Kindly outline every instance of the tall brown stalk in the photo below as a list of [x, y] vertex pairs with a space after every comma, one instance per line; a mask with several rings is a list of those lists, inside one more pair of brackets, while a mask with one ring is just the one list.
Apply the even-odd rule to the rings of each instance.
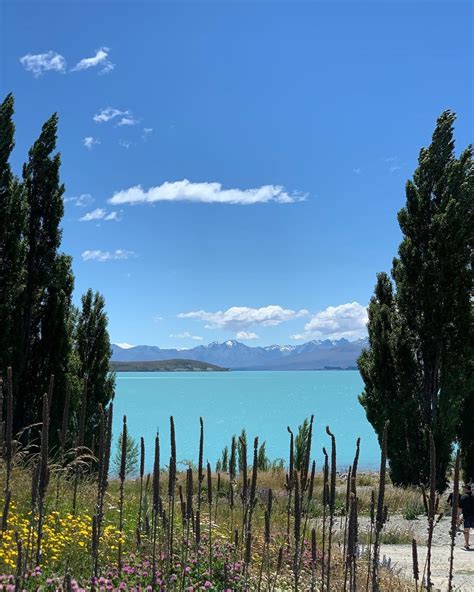
[[137, 523], [137, 548], [141, 547], [142, 516], [143, 510], [143, 489], [145, 466], [145, 446], [144, 439], [142, 436], [140, 439], [140, 463], [139, 476], [140, 482], [139, 501], [139, 505]]
[[171, 566], [173, 560], [174, 548], [174, 522], [175, 500], [175, 490], [177, 465], [176, 444], [174, 419], [171, 415], [170, 420], [170, 438], [171, 454], [169, 466], [168, 497], [169, 505], [168, 528], [168, 551], [169, 565]]
[[286, 531], [287, 547], [289, 550], [290, 546], [290, 528], [291, 516], [292, 494], [294, 486], [294, 436], [292, 431], [288, 425], [287, 430], [290, 435], [289, 454], [289, 465], [288, 472], [286, 476], [286, 485], [288, 497], [287, 506], [287, 533]]
[[49, 412], [50, 406], [48, 393], [43, 398], [42, 424], [41, 435], [41, 443], [38, 474], [38, 483], [37, 502], [38, 512], [37, 535], [36, 562], [36, 566], [40, 566], [41, 562], [41, 548], [43, 532], [44, 505], [49, 479], [50, 472], [48, 463], [49, 459]]
[[157, 434], [155, 438], [154, 466], [153, 471], [152, 521], [152, 586], [153, 592], [156, 588], [157, 570], [157, 563], [156, 559], [157, 551], [157, 540], [158, 520], [161, 509], [160, 484], [160, 444], [159, 435]]
[[209, 556], [209, 572], [212, 578], [213, 563], [212, 544], [212, 503], [213, 499], [212, 492], [212, 476], [210, 463], [208, 461], [207, 466], [207, 496], [209, 516], [208, 532]]
[[426, 582], [427, 590], [432, 590], [433, 586], [431, 579], [432, 542], [435, 523], [435, 516], [437, 503], [436, 500], [436, 452], [433, 434], [430, 432], [429, 438], [430, 442], [430, 488], [428, 502], [428, 511], [427, 515], [428, 521], [428, 535], [427, 546], [426, 569]]
[[337, 474], [336, 455], [336, 441], [335, 437], [327, 425], [326, 430], [327, 435], [331, 437], [331, 463], [329, 497], [329, 521], [328, 544], [326, 587], [328, 592], [330, 589], [332, 544], [332, 539], [334, 524], [335, 505], [336, 497], [336, 478]]
[[203, 460], [204, 438], [204, 427], [203, 418], [201, 417], [199, 418], [200, 424], [200, 437], [199, 442], [198, 465], [198, 501], [197, 499], [198, 510], [202, 509], [201, 508], [202, 484], [204, 478], [203, 467]]
[[88, 374], [84, 374], [83, 383], [83, 388], [79, 418], [78, 431], [76, 441], [74, 476], [72, 511], [73, 515], [75, 515], [77, 510], [77, 494], [80, 471], [80, 467], [77, 462], [80, 454], [84, 446], [87, 405]]
[[453, 574], [454, 550], [456, 540], [456, 536], [458, 520], [459, 492], [460, 455], [460, 451], [458, 449], [456, 456], [454, 472], [454, 484], [452, 504], [450, 536], [450, 554], [449, 567], [448, 588], [448, 592], [452, 592]]
[[386, 473], [387, 445], [387, 438], [389, 422], [387, 421], [384, 426], [381, 447], [381, 458], [379, 476], [379, 485], [377, 503], [377, 507], [375, 519], [375, 538], [373, 547], [372, 568], [372, 592], [378, 592], [379, 588], [379, 562], [380, 544], [381, 532], [386, 519], [386, 513], [384, 509], [384, 504]]
[[326, 532], [327, 510], [329, 503], [330, 494], [329, 491], [329, 468], [328, 455], [324, 446], [322, 450], [324, 455], [323, 480], [322, 498], [323, 512], [322, 542], [322, 565], [321, 588], [323, 591], [325, 587], [326, 563]]
[[122, 440], [119, 476], [120, 485], [119, 492], [119, 529], [120, 537], [118, 545], [118, 571], [121, 572], [122, 568], [122, 556], [123, 518], [124, 492], [124, 486], [126, 475], [127, 451], [128, 437], [126, 417], [124, 414], [123, 419]]
[[417, 547], [417, 543], [415, 539], [412, 539], [412, 565], [413, 577], [415, 581], [415, 588], [416, 592], [418, 592], [419, 571], [418, 554]]

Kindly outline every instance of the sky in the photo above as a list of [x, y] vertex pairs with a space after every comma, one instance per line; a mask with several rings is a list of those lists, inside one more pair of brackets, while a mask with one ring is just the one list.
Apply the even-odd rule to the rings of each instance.
[[401, 237], [395, 214], [404, 204], [404, 185], [416, 166], [419, 149], [428, 144], [437, 118], [445, 108], [457, 112], [456, 137], [458, 151], [473, 140], [473, 4], [454, 1], [309, 2], [262, 2], [40, 1], [2, 0], [0, 11], [0, 91], [15, 93], [16, 147], [11, 161], [17, 174], [44, 121], [56, 110], [59, 115], [58, 149], [62, 157], [61, 177], [66, 189], [62, 249], [74, 257], [75, 303], [89, 287], [105, 295], [112, 342], [184, 348], [235, 338], [249, 345], [296, 344], [313, 339], [355, 339], [365, 336], [366, 308], [379, 270], [389, 271]]

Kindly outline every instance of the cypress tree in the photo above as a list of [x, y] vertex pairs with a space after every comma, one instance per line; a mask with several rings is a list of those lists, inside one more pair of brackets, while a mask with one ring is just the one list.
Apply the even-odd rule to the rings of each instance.
[[429, 147], [420, 151], [418, 166], [411, 181], [406, 183], [406, 205], [399, 213], [398, 218], [403, 237], [397, 258], [393, 261], [392, 275], [397, 289], [393, 296], [388, 276], [379, 276], [374, 297], [369, 306], [369, 349], [360, 356], [359, 366], [366, 387], [360, 399], [380, 439], [384, 420], [390, 419], [389, 448], [388, 452], [393, 480], [399, 483], [427, 483], [429, 471], [429, 433], [433, 433], [436, 449], [438, 489], [444, 488], [453, 443], [464, 420], [461, 410], [472, 404], [472, 390], [467, 389], [469, 369], [469, 348], [472, 337], [471, 308], [472, 284], [473, 206], [473, 181], [472, 148], [468, 148], [457, 159], [454, 152], [453, 124], [456, 116], [447, 110], [439, 118]]
[[[19, 329], [20, 341], [15, 360], [17, 386], [14, 428], [20, 428], [36, 419], [38, 411], [38, 402], [46, 390], [51, 374], [56, 376], [52, 412], [59, 410], [65, 393], [63, 381], [67, 379], [72, 343], [71, 297], [73, 288], [73, 279], [70, 259], [59, 252], [61, 237], [60, 223], [64, 212], [63, 197], [64, 188], [59, 179], [60, 154], [52, 154], [56, 146], [58, 117], [55, 113], [43, 126], [40, 136], [30, 149], [28, 162], [23, 166], [23, 185], [27, 207], [25, 273], [24, 287], [18, 308], [20, 317]], [[52, 425], [59, 425], [58, 418], [52, 417]]]
[[15, 308], [21, 289], [23, 279], [24, 247], [23, 235], [25, 222], [25, 215], [24, 196], [21, 185], [13, 174], [8, 160], [14, 147], [14, 132], [15, 128], [13, 123], [14, 101], [12, 94], [9, 94], [0, 106], [0, 375], [6, 373], [6, 368], [12, 364], [12, 356], [17, 334], [15, 323]]
[[115, 383], [115, 376], [109, 372], [109, 365], [112, 352], [110, 340], [107, 328], [108, 321], [105, 309], [105, 302], [103, 296], [96, 291], [95, 295], [90, 288], [82, 297], [81, 309], [78, 316], [75, 337], [75, 347], [78, 360], [78, 368], [79, 376], [88, 375], [88, 401], [86, 433], [86, 444], [90, 445], [93, 434], [97, 428], [100, 419], [99, 412], [100, 406], [104, 409], [113, 398]]

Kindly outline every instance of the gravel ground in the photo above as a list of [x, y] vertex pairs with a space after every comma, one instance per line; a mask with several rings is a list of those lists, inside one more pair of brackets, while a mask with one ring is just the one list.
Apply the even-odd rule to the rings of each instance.
[[[448, 580], [450, 545], [450, 517], [444, 517], [435, 527], [433, 538], [432, 557], [432, 578], [434, 589], [443, 592], [447, 590]], [[471, 552], [463, 550], [464, 541], [462, 533], [457, 534], [454, 558], [454, 569], [453, 588], [458, 592], [474, 592], [474, 530], [471, 530]], [[422, 574], [426, 556], [427, 523], [424, 517], [417, 520], [408, 520], [400, 515], [392, 515], [383, 529], [387, 532], [405, 533], [404, 536], [417, 539], [420, 571]], [[383, 544], [381, 548], [380, 556], [390, 563], [391, 567], [398, 573], [412, 580], [412, 551], [411, 544]], [[369, 530], [369, 518], [362, 515], [359, 519], [359, 533]], [[341, 534], [341, 523], [338, 519], [336, 526], [336, 533]]]

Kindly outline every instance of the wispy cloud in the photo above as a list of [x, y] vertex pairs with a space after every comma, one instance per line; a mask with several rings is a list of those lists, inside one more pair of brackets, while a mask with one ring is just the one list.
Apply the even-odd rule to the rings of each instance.
[[132, 126], [137, 124], [140, 122], [132, 115], [128, 115], [124, 117], [123, 117], [118, 121], [117, 125], [120, 126]]
[[110, 72], [114, 69], [115, 65], [108, 59], [110, 49], [106, 47], [102, 47], [96, 51], [95, 56], [90, 57], [81, 59], [70, 71], [80, 71], [95, 67], [101, 67], [99, 74], [105, 74]]
[[92, 261], [105, 262], [113, 260], [126, 260], [137, 256], [133, 251], [118, 249], [114, 251], [91, 250], [87, 250], [82, 253], [82, 257], [84, 261]]
[[307, 195], [294, 192], [289, 194], [284, 187], [277, 185], [266, 185], [251, 189], [223, 189], [222, 184], [217, 182], [194, 183], [185, 179], [177, 182], [166, 182], [159, 186], [151, 187], [146, 191], [139, 185], [117, 192], [109, 200], [110, 204], [130, 204], [153, 203], [163, 201], [185, 201], [201, 203], [216, 203], [242, 205], [273, 202], [280, 203], [292, 203], [305, 200]]
[[304, 332], [300, 334], [290, 335], [293, 340], [302, 340], [314, 338], [341, 339], [339, 338], [354, 339], [365, 337], [367, 333], [366, 326], [368, 318], [366, 307], [357, 302], [353, 302], [335, 306], [331, 306], [313, 316], [304, 327]]
[[92, 211], [87, 213], [78, 220], [84, 222], [95, 221], [99, 220], [110, 221], [120, 221], [120, 212], [116, 211], [109, 212], [102, 208], [97, 208]]
[[108, 107], [103, 109], [93, 116], [93, 120], [97, 123], [105, 123], [114, 119], [120, 116], [129, 116], [130, 114], [129, 110], [123, 111], [112, 107]]
[[120, 146], [126, 149], [128, 149], [131, 147], [132, 143], [128, 141], [123, 139], [119, 139], [118, 143], [119, 145]]
[[87, 194], [81, 194], [77, 196], [73, 196], [64, 198], [64, 203], [71, 203], [78, 207], [86, 207], [94, 203], [95, 199], [91, 194], [85, 193]]
[[134, 345], [127, 343], [116, 343], [114, 344], [123, 349], [129, 349], [135, 347]]
[[83, 138], [83, 144], [86, 148], [90, 150], [92, 149], [94, 145], [98, 145], [102, 142], [97, 138], [95, 138], [91, 136], [88, 136]]
[[170, 338], [179, 339], [190, 339], [196, 341], [202, 341], [204, 337], [196, 335], [193, 335], [189, 332], [182, 332], [184, 333], [176, 334], [170, 334], [169, 336]]
[[50, 50], [49, 52], [38, 54], [31, 54], [29, 53], [20, 58], [20, 62], [26, 70], [32, 73], [35, 78], [40, 77], [45, 72], [50, 71], [54, 71], [62, 73], [66, 72], [66, 61], [63, 56]]
[[240, 340], [254, 340], [259, 338], [259, 337], [256, 333], [252, 332], [243, 331], [239, 331], [236, 335], [236, 338]]
[[353, 168], [353, 173], [359, 175], [361, 174], [362, 170], [361, 168]]
[[209, 312], [202, 310], [183, 313], [178, 314], [178, 318], [189, 318], [206, 322], [205, 328], [214, 328], [234, 330], [238, 331], [253, 326], [276, 326], [286, 321], [305, 316], [310, 313], [304, 309], [297, 311], [283, 308], [277, 305], [270, 305], [268, 306], [259, 308], [241, 307], [232, 307], [225, 311]]
[[389, 165], [388, 169], [390, 173], [393, 173], [401, 169], [403, 166], [398, 157], [399, 156], [389, 156], [382, 159], [385, 163]]

